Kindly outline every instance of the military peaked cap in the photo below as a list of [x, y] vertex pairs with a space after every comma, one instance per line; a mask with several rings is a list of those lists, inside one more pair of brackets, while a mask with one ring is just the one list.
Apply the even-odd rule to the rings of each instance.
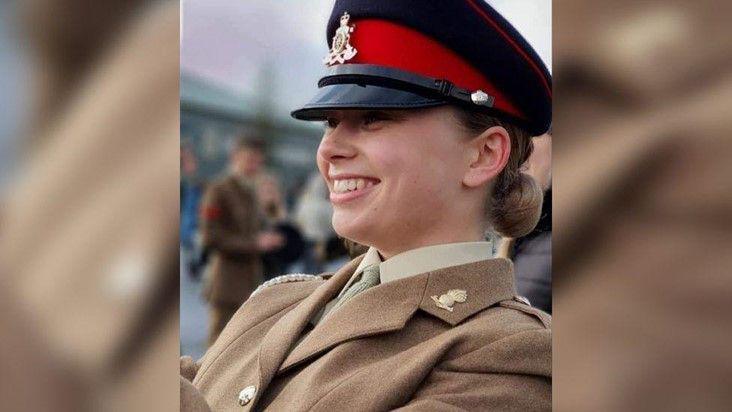
[[323, 120], [328, 110], [341, 109], [408, 109], [453, 104], [473, 110], [483, 111], [521, 126], [534, 135], [544, 134], [551, 126], [551, 106], [552, 94], [551, 77], [546, 67], [535, 51], [510, 23], [483, 0], [337, 0], [328, 23], [327, 36], [330, 52], [324, 59], [328, 72], [318, 83], [319, 91], [313, 99], [303, 107], [292, 112], [293, 117], [303, 120]]

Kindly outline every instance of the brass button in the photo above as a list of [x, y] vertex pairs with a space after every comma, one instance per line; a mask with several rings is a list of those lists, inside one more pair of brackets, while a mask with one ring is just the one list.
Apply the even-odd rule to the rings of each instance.
[[254, 386], [249, 386], [240, 391], [238, 398], [239, 404], [240, 406], [244, 406], [248, 404], [254, 397], [256, 393], [256, 387]]

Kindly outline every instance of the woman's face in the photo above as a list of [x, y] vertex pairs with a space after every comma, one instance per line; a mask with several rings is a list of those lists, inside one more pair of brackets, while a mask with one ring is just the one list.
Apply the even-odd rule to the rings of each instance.
[[318, 150], [317, 160], [318, 166], [330, 189], [330, 199], [333, 205], [333, 227], [339, 235], [360, 243], [377, 247], [381, 251], [418, 247], [439, 231], [460, 215], [458, 198], [462, 189], [462, 179], [470, 162], [467, 158], [464, 134], [449, 106], [428, 109], [375, 111], [347, 110], [334, 111], [329, 114], [324, 136]]

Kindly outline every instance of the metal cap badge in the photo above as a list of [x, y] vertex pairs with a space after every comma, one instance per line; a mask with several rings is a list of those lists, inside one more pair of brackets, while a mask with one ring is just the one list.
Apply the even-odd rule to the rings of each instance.
[[340, 27], [335, 32], [332, 42], [330, 53], [323, 59], [323, 63], [328, 66], [338, 63], [343, 63], [352, 58], [357, 54], [357, 50], [350, 45], [350, 34], [355, 30], [355, 24], [351, 26], [348, 24], [350, 16], [346, 11], [340, 19]]

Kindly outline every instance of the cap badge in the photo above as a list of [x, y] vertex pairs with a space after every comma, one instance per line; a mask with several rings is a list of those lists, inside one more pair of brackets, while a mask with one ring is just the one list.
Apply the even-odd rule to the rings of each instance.
[[464, 290], [454, 289], [447, 292], [447, 293], [440, 296], [439, 297], [435, 295], [431, 296], [436, 305], [440, 308], [453, 312], [453, 306], [456, 302], [458, 303], [462, 303], [466, 302], [467, 298], [467, 292]]
[[340, 26], [336, 31], [332, 41], [332, 46], [328, 55], [323, 59], [323, 63], [328, 66], [338, 63], [343, 63], [352, 58], [357, 54], [357, 50], [350, 45], [350, 34], [355, 30], [355, 23], [351, 26], [348, 24], [350, 16], [346, 11], [340, 19]]

